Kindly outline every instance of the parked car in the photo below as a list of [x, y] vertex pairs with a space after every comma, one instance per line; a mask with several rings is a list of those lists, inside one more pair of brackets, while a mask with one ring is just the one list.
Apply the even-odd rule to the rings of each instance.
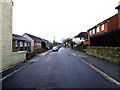
[[54, 51], [58, 51], [59, 48], [56, 46], [54, 46], [52, 50]]
[[62, 46], [58, 46], [58, 49], [62, 48], [60, 47]]

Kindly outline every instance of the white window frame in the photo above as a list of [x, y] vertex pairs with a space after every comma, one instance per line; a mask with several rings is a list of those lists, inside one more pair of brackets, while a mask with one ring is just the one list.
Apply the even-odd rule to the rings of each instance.
[[25, 42], [25, 47], [27, 47], [27, 42]]
[[89, 31], [90, 33], [91, 36], [91, 30]]
[[20, 41], [20, 47], [23, 47], [23, 43], [24, 42]]
[[18, 47], [18, 41], [16, 39], [15, 44], [15, 46]]
[[101, 29], [101, 31], [104, 31], [104, 24], [102, 24]]
[[30, 45], [30, 43], [28, 43], [28, 48]]
[[99, 33], [99, 25], [97, 28], [97, 33]]
[[95, 34], [95, 29], [93, 29], [93, 34]]

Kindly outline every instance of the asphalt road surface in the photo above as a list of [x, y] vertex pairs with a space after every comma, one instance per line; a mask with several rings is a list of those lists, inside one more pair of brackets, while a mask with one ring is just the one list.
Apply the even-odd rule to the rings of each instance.
[[69, 52], [69, 49], [62, 48], [57, 52], [52, 52], [48, 54], [45, 56], [37, 55], [37, 57], [33, 59], [37, 60], [36, 61], [28, 66], [17, 72], [4, 80], [3, 81], [2, 86], [3, 84], [3, 88], [116, 88], [116, 86], [107, 80], [99, 74], [93, 70], [87, 65], [79, 59], [73, 55]]

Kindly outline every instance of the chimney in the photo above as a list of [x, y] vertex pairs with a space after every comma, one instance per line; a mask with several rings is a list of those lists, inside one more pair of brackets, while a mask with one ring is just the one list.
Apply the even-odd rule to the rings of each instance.
[[118, 27], [120, 30], [120, 2], [119, 0], [118, 5], [115, 9], [118, 9]]

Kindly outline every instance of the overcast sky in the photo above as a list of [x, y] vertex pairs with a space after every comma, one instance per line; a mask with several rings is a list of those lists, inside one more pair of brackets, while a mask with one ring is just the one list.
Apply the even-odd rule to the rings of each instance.
[[23, 35], [24, 33], [28, 33], [42, 38], [46, 39], [50, 41], [53, 41], [54, 35], [56, 40], [57, 41], [61, 41], [62, 38], [67, 38], [78, 34], [81, 32], [87, 32], [87, 30], [100, 22], [114, 15], [118, 12], [115, 8], [118, 4], [119, 0], [13, 0], [14, 4], [13, 11], [13, 33], [16, 34]]

